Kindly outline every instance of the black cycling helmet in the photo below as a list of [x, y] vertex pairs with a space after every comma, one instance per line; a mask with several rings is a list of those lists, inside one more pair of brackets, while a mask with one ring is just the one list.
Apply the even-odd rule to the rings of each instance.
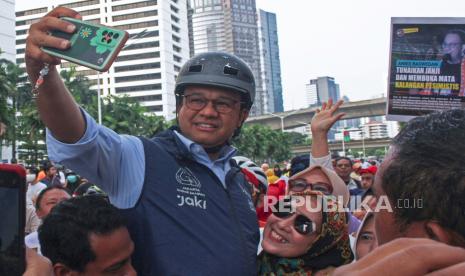
[[183, 93], [186, 85], [206, 85], [230, 89], [241, 93], [241, 97], [245, 104], [245, 108], [250, 109], [253, 103], [255, 96], [255, 82], [253, 74], [249, 66], [241, 59], [234, 55], [223, 52], [208, 52], [199, 54], [193, 57], [185, 63], [176, 79], [175, 93], [178, 104], [180, 103], [180, 97]]

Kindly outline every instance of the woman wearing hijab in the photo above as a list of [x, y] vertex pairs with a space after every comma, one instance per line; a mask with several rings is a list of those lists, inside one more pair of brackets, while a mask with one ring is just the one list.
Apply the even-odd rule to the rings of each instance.
[[265, 227], [262, 245], [263, 251], [258, 258], [258, 275], [315, 275], [318, 271], [327, 270], [349, 263], [353, 260], [353, 255], [350, 249], [349, 238], [347, 228], [347, 218], [346, 213], [339, 209], [343, 206], [339, 204], [333, 198], [316, 191], [307, 191], [301, 193], [297, 193], [286, 200], [280, 201], [269, 218]]
[[373, 212], [367, 212], [361, 224], [359, 231], [357, 232], [354, 249], [355, 254], [355, 260], [359, 260], [368, 254], [375, 249], [378, 245], [375, 233], [374, 226]]
[[[292, 195], [296, 193], [307, 191], [319, 191], [326, 195], [332, 195], [337, 197], [337, 200], [341, 201], [345, 207], [348, 207], [350, 196], [347, 186], [339, 176], [333, 171], [319, 165], [313, 165], [293, 175], [288, 182], [288, 189], [287, 194]], [[359, 228], [360, 222], [357, 218], [349, 214], [348, 218], [349, 234], [355, 234]]]

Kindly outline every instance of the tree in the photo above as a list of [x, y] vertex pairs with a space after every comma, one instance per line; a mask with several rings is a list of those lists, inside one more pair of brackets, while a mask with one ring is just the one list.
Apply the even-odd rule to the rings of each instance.
[[18, 147], [18, 158], [29, 165], [35, 165], [39, 163], [39, 161], [45, 159], [46, 151], [46, 147], [44, 143], [45, 139], [45, 127], [39, 116], [35, 103], [31, 101], [30, 104], [24, 106], [21, 111], [21, 115], [18, 119], [18, 140], [20, 141]]
[[25, 105], [28, 101], [28, 96], [24, 85], [21, 85], [21, 81], [22, 77], [25, 73], [23, 69], [10, 61], [5, 59], [0, 59], [0, 83], [1, 81], [0, 90], [0, 120], [5, 126], [5, 133], [3, 137], [8, 145], [11, 144], [12, 150], [12, 158], [16, 160], [17, 123], [17, 115], [19, 114], [21, 107]]
[[239, 154], [250, 158], [258, 163], [263, 162], [280, 162], [288, 159], [291, 155], [290, 147], [291, 135], [289, 133], [273, 130], [267, 126], [251, 124], [253, 125], [244, 125], [241, 132], [240, 136], [233, 140], [233, 145], [238, 148]]
[[[0, 155], [1, 153], [4, 139], [8, 142], [8, 126], [11, 125], [11, 118], [9, 110], [8, 102], [9, 92], [8, 93], [9, 87], [5, 68], [4, 67], [4, 63], [0, 64], [1, 68], [0, 73]], [[1, 55], [1, 49], [0, 52]]]
[[103, 115], [102, 120], [102, 124], [108, 127], [118, 133], [125, 134], [129, 134], [137, 136], [152, 136], [168, 127], [168, 124], [163, 117], [147, 114], [148, 110], [133, 99], [127, 96], [118, 96], [110, 95], [104, 98], [104, 103], [102, 106], [102, 111]]
[[79, 74], [76, 70], [76, 66], [72, 66], [67, 70], [61, 70], [60, 74], [67, 88], [73, 96], [77, 103], [86, 110], [89, 114], [95, 118], [97, 115], [97, 93], [95, 90], [91, 90], [90, 88], [92, 84], [87, 77]]
[[32, 85], [24, 81], [26, 73], [23, 69], [9, 61], [5, 60], [1, 60], [2, 68], [2, 75], [7, 78], [2, 82], [5, 93], [0, 93], [7, 96], [8, 100], [7, 109], [9, 114], [7, 138], [7, 144], [11, 144], [13, 158], [17, 157], [29, 164], [37, 164], [38, 160], [42, 160], [46, 152], [44, 143], [45, 139], [45, 126], [41, 121], [31, 93]]
[[[170, 124], [165, 121], [163, 117], [150, 114], [146, 108], [142, 106], [135, 100], [125, 95], [119, 96], [110, 95], [102, 99], [102, 124], [108, 127], [118, 133], [140, 136], [146, 136], [150, 137], [163, 130], [169, 127]], [[60, 72], [66, 86], [76, 100], [76, 102], [88, 112], [95, 119], [98, 115], [97, 105], [98, 107], [97, 91], [90, 89], [91, 84], [87, 77], [80, 75], [73, 66], [68, 70], [64, 70]]]
[[243, 155], [248, 157], [255, 161], [258, 161], [258, 159], [263, 159], [265, 148], [264, 142], [265, 140], [262, 133], [262, 125], [244, 125], [242, 128], [241, 133], [238, 137], [233, 140], [233, 145], [237, 147], [240, 155]]
[[298, 132], [286, 132], [290, 145], [294, 146], [303, 145], [310, 145], [311, 143], [310, 144], [311, 139], [308, 138], [308, 136]]

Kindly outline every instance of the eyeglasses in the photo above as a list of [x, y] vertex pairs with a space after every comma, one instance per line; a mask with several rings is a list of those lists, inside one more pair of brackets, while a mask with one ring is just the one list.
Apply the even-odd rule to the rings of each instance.
[[[308, 235], [314, 232], [316, 229], [315, 223], [308, 218], [303, 215], [298, 214], [295, 219], [294, 222], [294, 228], [299, 234], [304, 235]], [[275, 216], [282, 219], [287, 218], [295, 214], [297, 214], [292, 209], [290, 206], [285, 208], [277, 208], [280, 206], [289, 205], [290, 205], [290, 201], [285, 201], [283, 205], [283, 203], [279, 204], [279, 201], [275, 206], [274, 211], [271, 213]]]
[[319, 191], [325, 195], [331, 195], [333, 191], [333, 190], [332, 186], [326, 183], [319, 182], [313, 183], [309, 183], [303, 179], [296, 179], [294, 180], [289, 180], [288, 183], [289, 191], [296, 192], [302, 192], [306, 190], [307, 189], [309, 189], [313, 191]]
[[349, 168], [352, 166], [349, 164], [337, 164], [336, 166], [339, 168]]
[[202, 96], [195, 94], [189, 95], [181, 95], [184, 97], [186, 106], [190, 109], [197, 111], [201, 110], [207, 106], [208, 102], [212, 102], [213, 107], [216, 112], [224, 114], [229, 113], [234, 110], [235, 105], [239, 102], [233, 99], [229, 99], [223, 98], [213, 100], [209, 100]]

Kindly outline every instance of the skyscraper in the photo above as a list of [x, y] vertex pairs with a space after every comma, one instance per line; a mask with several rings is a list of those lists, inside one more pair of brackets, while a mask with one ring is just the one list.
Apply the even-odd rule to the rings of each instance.
[[[14, 0], [0, 0], [0, 48], [2, 52], [0, 55], [0, 59], [6, 59], [12, 62], [15, 62], [15, 34], [14, 29], [15, 23], [14, 4]], [[11, 160], [12, 156], [11, 151], [11, 147], [7, 147], [2, 145], [0, 148], [0, 162], [6, 162]], [[1, 122], [0, 128], [3, 128], [5, 125]]]
[[192, 8], [194, 12], [192, 18], [194, 45], [194, 54], [210, 51], [223, 51], [231, 53], [243, 59], [251, 68], [255, 78], [257, 91], [254, 104], [251, 111], [251, 115], [256, 115], [263, 114], [263, 102], [264, 94], [261, 82], [261, 73], [258, 36], [256, 7], [255, 0], [190, 0]]
[[5, 58], [13, 62], [15, 61], [15, 38], [14, 25], [15, 27], [14, 1], [8, 0], [0, 0], [0, 48], [2, 52], [0, 58]]
[[[83, 15], [84, 20], [109, 26], [128, 31], [130, 38], [108, 72], [100, 73], [81, 66], [77, 66], [78, 73], [87, 76], [91, 81], [93, 89], [97, 89], [97, 79], [100, 79], [100, 88], [104, 96], [110, 94], [127, 95], [137, 100], [150, 111], [170, 119], [175, 117], [175, 98], [174, 93], [175, 79], [182, 65], [189, 57], [189, 46], [187, 16], [187, 0], [158, 1], [154, 0], [147, 1], [129, 0], [114, 1], [100, 0], [49, 0], [44, 4], [27, 1], [27, 9], [16, 9], [16, 56], [18, 63], [24, 66], [24, 56], [25, 40], [29, 26], [52, 9], [60, 5], [74, 9]], [[72, 64], [64, 61], [61, 65], [61, 69], [69, 68]]]
[[339, 86], [332, 77], [324, 76], [326, 77], [319, 77], [316, 79], [312, 79], [309, 84], [306, 84], [307, 104], [308, 106], [317, 104], [318, 105], [331, 99], [334, 101], [340, 100], [340, 93]]
[[[336, 101], [340, 99], [339, 85], [335, 82], [334, 78], [327, 76], [319, 77], [315, 79], [311, 79], [309, 83], [306, 85], [305, 89], [307, 104], [307, 106], [313, 106], [320, 105], [324, 102], [326, 102], [330, 99]], [[336, 131], [334, 129], [340, 126], [341, 122], [336, 122], [333, 129], [328, 131], [328, 139], [331, 141], [335, 139], [335, 135]]]
[[259, 40], [262, 75], [262, 80], [263, 90], [267, 93], [263, 103], [264, 109], [264, 113], [269, 112], [283, 112], [283, 100], [282, 95], [281, 74], [278, 39], [276, 15], [273, 13], [267, 12], [263, 10], [259, 10], [259, 18], [258, 22], [259, 32]]
[[320, 102], [318, 96], [317, 84], [317, 80], [316, 79], [312, 79], [311, 81], [310, 79], [310, 83], [306, 84], [305, 91], [307, 106], [311, 106], [318, 105]]

